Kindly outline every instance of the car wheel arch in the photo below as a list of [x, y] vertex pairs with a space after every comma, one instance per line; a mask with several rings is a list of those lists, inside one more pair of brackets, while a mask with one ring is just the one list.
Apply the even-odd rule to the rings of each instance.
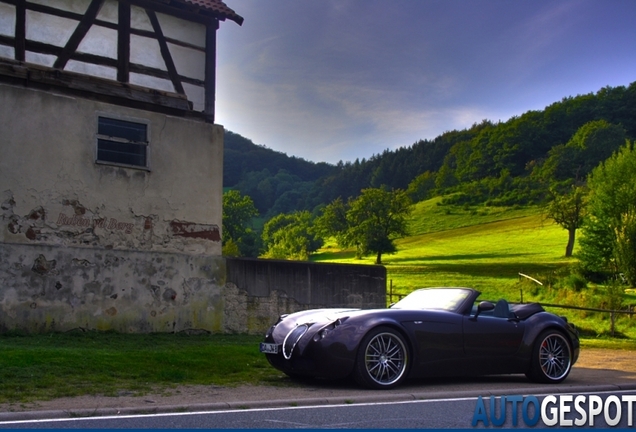
[[[356, 357], [356, 364], [350, 376], [359, 383], [366, 387], [376, 389], [386, 389], [395, 387], [410, 377], [413, 364], [413, 348], [407, 332], [402, 328], [394, 323], [383, 322], [368, 328], [367, 328], [359, 342]], [[394, 371], [400, 377], [394, 376], [396, 381], [388, 382], [382, 382], [377, 379], [385, 380], [384, 378], [376, 376], [374, 378], [375, 373], [371, 373], [368, 367], [370, 365], [362, 360], [370, 344], [375, 344], [378, 338], [390, 338], [389, 333], [400, 339], [400, 343], [405, 351], [405, 364]], [[387, 375], [388, 381], [394, 379]], [[398, 372], [401, 367], [402, 372]], [[392, 368], [388, 367], [385, 371]]]
[[379, 322], [366, 330], [364, 334], [358, 343], [357, 350], [362, 342], [366, 335], [380, 327], [386, 327], [399, 332], [403, 339], [406, 344], [406, 347], [408, 351], [410, 365], [412, 365], [415, 358], [415, 348], [413, 345], [412, 339], [408, 333], [405, 328], [394, 322], [390, 321], [386, 322]]
[[547, 321], [541, 321], [543, 320], [534, 321], [530, 316], [525, 322], [526, 331], [524, 335], [524, 342], [532, 349], [537, 338], [544, 332], [548, 330], [560, 331], [568, 340], [571, 345], [575, 344], [570, 334], [564, 326], [553, 320]]
[[[534, 339], [531, 347], [530, 362], [526, 375], [531, 381], [542, 383], [552, 383], [556, 384], [562, 382], [569, 374], [576, 359], [574, 352], [575, 347], [571, 337], [566, 330], [561, 327], [552, 325], [544, 327]], [[567, 366], [564, 370], [560, 364], [558, 352], [561, 351], [559, 339], [565, 340], [567, 346], [569, 357]], [[553, 341], [545, 346], [546, 351], [544, 355], [549, 354], [550, 360], [546, 360], [545, 367], [536, 362], [540, 360], [541, 352], [544, 349], [543, 342], [548, 340], [548, 337]], [[558, 376], [550, 376], [553, 370], [561, 375]], [[555, 348], [550, 347], [552, 342]], [[554, 361], [552, 358], [554, 352]]]

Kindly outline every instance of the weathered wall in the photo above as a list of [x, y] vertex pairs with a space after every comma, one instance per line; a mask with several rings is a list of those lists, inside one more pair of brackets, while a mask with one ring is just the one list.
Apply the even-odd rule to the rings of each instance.
[[88, 330], [112, 330], [125, 333], [197, 331], [262, 334], [282, 314], [314, 308], [328, 307], [383, 308], [386, 304], [386, 271], [384, 267], [223, 258], [190, 254], [13, 244], [0, 243], [0, 333], [15, 330], [33, 333], [64, 331], [80, 328]]
[[223, 332], [224, 302], [222, 291], [225, 273], [225, 263], [222, 257], [154, 252], [142, 252], [88, 248], [0, 244], [0, 332], [16, 330], [32, 333], [69, 330], [77, 328], [131, 332], [171, 332], [195, 329], [216, 332]]
[[[0, 84], [0, 242], [192, 253], [221, 254], [222, 182], [223, 130], [221, 126], [41, 91]], [[149, 170], [96, 164], [97, 122], [100, 115], [148, 123], [149, 136]]]
[[327, 307], [386, 308], [386, 268], [382, 266], [352, 265], [235, 258], [226, 258], [227, 283], [224, 288], [225, 308], [224, 330], [228, 332], [253, 333], [262, 333], [278, 319], [279, 315], [307, 309]]
[[[224, 262], [221, 256], [223, 128], [213, 124], [16, 86], [0, 84], [0, 297], [0, 330], [61, 331], [79, 327], [127, 332], [176, 331], [191, 328], [222, 332], [223, 312], [221, 292], [225, 277]], [[97, 127], [99, 115], [148, 124], [148, 168], [140, 169], [96, 163]]]

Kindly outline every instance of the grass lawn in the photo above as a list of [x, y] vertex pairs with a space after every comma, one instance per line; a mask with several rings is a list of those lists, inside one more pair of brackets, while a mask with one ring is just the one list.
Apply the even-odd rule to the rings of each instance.
[[91, 394], [117, 396], [121, 391], [145, 394], [152, 390], [168, 390], [176, 385], [214, 385], [231, 386], [241, 384], [274, 384], [279, 381], [282, 374], [271, 368], [265, 358], [257, 349], [261, 336], [233, 335], [137, 334], [120, 334], [92, 331], [88, 332], [55, 333], [44, 335], [0, 335], [0, 402], [19, 402]]
[[[417, 288], [436, 286], [466, 286], [481, 290], [484, 296], [492, 298], [506, 296], [514, 300], [519, 298], [518, 282], [520, 272], [539, 278], [544, 274], [577, 261], [563, 257], [568, 233], [557, 225], [548, 221], [535, 209], [492, 211], [482, 216], [473, 215], [474, 210], [453, 209], [451, 214], [443, 214], [441, 209], [427, 201], [416, 208], [410, 230], [415, 235], [396, 241], [398, 252], [391, 255], [383, 254], [383, 265], [387, 268], [388, 278], [394, 293], [405, 294]], [[332, 247], [316, 255], [314, 259], [345, 263], [374, 263], [374, 257], [356, 259], [352, 251], [340, 251]], [[437, 221], [426, 224], [420, 221], [429, 219]]]
[[[566, 230], [546, 219], [538, 208], [467, 208], [452, 206], [437, 206], [437, 198], [416, 204], [410, 225], [411, 236], [396, 241], [398, 253], [382, 256], [382, 264], [387, 268], [388, 290], [394, 294], [393, 301], [417, 288], [439, 286], [464, 286], [479, 289], [483, 298], [494, 300], [504, 298], [513, 301], [540, 301], [546, 303], [598, 307], [602, 306], [602, 287], [591, 287], [584, 292], [575, 292], [550, 286], [556, 274], [577, 263], [576, 258], [564, 258], [568, 234]], [[607, 336], [611, 328], [609, 314], [571, 311], [559, 308], [549, 308], [551, 312], [566, 316], [580, 328], [586, 337]], [[357, 259], [352, 251], [340, 251], [333, 245], [329, 245], [313, 257], [316, 261], [374, 264], [375, 256]], [[616, 323], [617, 335], [636, 339], [636, 317], [619, 316]], [[521, 277], [520, 272], [544, 282], [544, 287]], [[636, 296], [625, 294], [626, 303], [636, 304]]]

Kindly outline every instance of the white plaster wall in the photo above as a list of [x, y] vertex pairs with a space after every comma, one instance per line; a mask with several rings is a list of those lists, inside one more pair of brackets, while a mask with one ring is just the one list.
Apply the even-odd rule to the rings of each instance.
[[13, 36], [15, 32], [15, 6], [3, 3], [0, 3], [0, 35]]
[[[201, 48], [200, 50], [169, 43], [169, 50], [179, 74], [201, 80], [205, 79], [205, 26], [167, 15], [156, 13], [164, 36]], [[26, 17], [26, 36], [28, 40], [64, 47], [77, 26], [79, 21], [27, 10]], [[78, 52], [92, 54], [112, 59], [117, 57], [117, 31], [98, 26], [92, 26], [78, 47]], [[130, 62], [166, 71], [166, 66], [156, 39], [131, 34], [130, 51]], [[69, 61], [65, 69], [71, 71], [97, 77], [115, 80], [117, 75], [113, 68], [87, 64], [75, 61]], [[36, 3], [79, 14], [85, 13], [91, 0], [35, 0]], [[137, 74], [131, 74], [130, 82], [136, 85], [168, 92], [175, 92], [172, 83], [168, 80]], [[15, 6], [0, 3], [0, 35], [13, 37], [15, 30]], [[131, 28], [154, 32], [152, 26], [144, 9], [136, 6], [131, 6]], [[100, 20], [114, 23], [118, 22], [118, 3], [113, 0], [107, 0], [96, 17]], [[186, 95], [193, 104], [196, 111], [203, 111], [203, 88], [187, 85]], [[49, 67], [53, 66], [56, 56], [41, 54], [26, 51], [26, 62]], [[0, 57], [14, 59], [14, 50], [7, 47], [0, 47]]]
[[205, 48], [205, 41], [206, 29], [204, 25], [187, 21], [179, 18], [159, 13], [157, 13], [157, 17], [163, 30], [165, 36], [170, 38], [189, 43], [198, 47]]
[[[50, 245], [100, 247], [119, 249], [181, 252], [221, 255], [220, 233], [222, 224], [222, 201], [223, 127], [216, 125], [40, 91], [0, 84], [0, 205], [0, 242]], [[96, 136], [98, 115], [149, 123], [149, 159], [150, 171], [95, 164]], [[100, 226], [95, 221], [104, 219], [108, 221]]]

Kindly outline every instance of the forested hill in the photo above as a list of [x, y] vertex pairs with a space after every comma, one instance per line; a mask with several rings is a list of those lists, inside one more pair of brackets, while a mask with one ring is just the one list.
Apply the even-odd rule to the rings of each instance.
[[234, 187], [251, 172], [260, 172], [267, 169], [271, 175], [276, 175], [280, 170], [284, 170], [293, 176], [297, 176], [302, 181], [314, 181], [321, 177], [329, 175], [334, 172], [335, 167], [325, 163], [315, 163], [270, 149], [264, 146], [254, 144], [251, 140], [230, 131], [225, 131], [224, 140], [224, 176], [223, 181], [224, 187]]
[[[224, 185], [233, 187], [252, 197], [262, 214], [267, 213], [271, 216], [283, 212], [306, 209], [311, 210], [319, 205], [328, 203], [339, 197], [346, 198], [358, 195], [363, 188], [386, 186], [392, 188], [409, 189], [414, 200], [423, 199], [431, 194], [449, 192], [462, 192], [471, 199], [486, 200], [506, 198], [502, 203], [535, 199], [532, 191], [537, 174], [548, 161], [565, 175], [578, 175], [585, 174], [577, 168], [575, 173], [567, 170], [568, 165], [597, 163], [614, 150], [601, 142], [599, 151], [589, 151], [584, 154], [572, 153], [572, 149], [586, 145], [584, 140], [594, 135], [610, 134], [614, 143], [636, 138], [636, 81], [627, 87], [605, 87], [595, 93], [565, 98], [539, 111], [530, 111], [504, 122], [495, 123], [487, 120], [463, 130], [447, 132], [431, 140], [422, 140], [412, 145], [364, 159], [337, 165], [315, 164], [258, 146], [238, 135], [226, 132], [226, 140]], [[284, 200], [276, 205], [277, 198], [286, 193]]]
[[315, 163], [278, 152], [261, 145], [256, 145], [250, 140], [238, 134], [225, 130], [224, 141], [224, 172], [223, 187], [239, 190], [241, 194], [251, 197], [260, 214], [268, 218], [274, 215], [314, 207], [317, 201], [308, 202], [308, 196], [318, 179], [328, 177], [335, 173], [336, 167], [326, 163]]

